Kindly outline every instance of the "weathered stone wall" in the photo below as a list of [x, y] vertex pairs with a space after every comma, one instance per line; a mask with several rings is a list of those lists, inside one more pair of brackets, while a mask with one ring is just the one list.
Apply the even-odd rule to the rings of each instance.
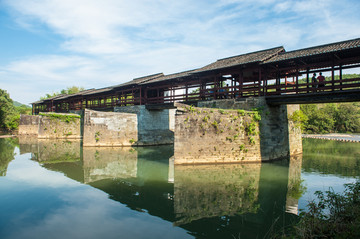
[[302, 153], [301, 128], [291, 120], [291, 115], [297, 110], [299, 110], [299, 105], [289, 105], [273, 106], [267, 105], [264, 97], [250, 97], [248, 98], [239, 100], [229, 99], [213, 101], [201, 102], [197, 103], [199, 107], [208, 107], [228, 109], [238, 109], [251, 110], [256, 108], [261, 114], [260, 132], [261, 140], [260, 138], [261, 146], [261, 157], [262, 161], [265, 161], [284, 158]]
[[137, 177], [137, 165], [138, 159], [137, 151], [132, 148], [126, 147], [83, 147], [83, 158], [84, 180], [85, 183], [88, 183], [104, 179], [113, 178], [133, 178]]
[[172, 144], [174, 141], [175, 117], [175, 109], [149, 110], [146, 109], [144, 105], [139, 106], [115, 107], [114, 111], [117, 112], [129, 113], [136, 114], [138, 118], [138, 123], [137, 127], [138, 131], [138, 145], [151, 145]]
[[81, 121], [80, 116], [76, 114], [44, 113], [44, 115], [40, 115], [39, 125], [39, 129], [38, 138], [48, 138], [53, 139], [58, 138], [77, 139], [81, 138]]
[[84, 117], [84, 125], [83, 142], [83, 146], [129, 146], [137, 144], [138, 138], [138, 127], [137, 129], [138, 122], [137, 115], [129, 113], [105, 112], [94, 111], [90, 110], [85, 110]]
[[226, 110], [220, 109], [200, 108], [178, 104], [176, 119], [176, 123], [174, 149], [174, 163], [179, 164], [223, 163], [246, 162], [260, 162], [261, 158], [259, 132], [259, 126], [256, 117], [257, 113], [249, 112], [241, 110]]
[[221, 165], [205, 165], [187, 166], [179, 165], [175, 166], [174, 197], [174, 211], [176, 215], [176, 220], [175, 224], [178, 225], [189, 223], [194, 220], [198, 220], [202, 218], [207, 218], [218, 217], [224, 215], [237, 215], [245, 213], [256, 213], [259, 207], [258, 204], [259, 185], [261, 164], [235, 164], [229, 165], [223, 164]]
[[21, 114], [20, 117], [19, 129], [18, 134], [21, 135], [38, 135], [39, 131], [39, 127], [40, 117], [37, 115], [25, 115]]
[[21, 115], [20, 118], [19, 131], [19, 135], [37, 135], [38, 138], [48, 138], [52, 139], [59, 138], [76, 139], [81, 138], [81, 120], [79, 115], [75, 114], [48, 113], [47, 113], [43, 113], [43, 115], [29, 116], [31, 115]]
[[302, 134], [300, 124], [300, 122], [294, 122], [293, 117], [293, 116], [295, 112], [300, 110], [300, 106], [298, 105], [287, 105], [288, 120], [289, 128], [288, 132], [289, 138], [289, 142], [290, 156], [296, 156], [300, 154], [302, 154]]

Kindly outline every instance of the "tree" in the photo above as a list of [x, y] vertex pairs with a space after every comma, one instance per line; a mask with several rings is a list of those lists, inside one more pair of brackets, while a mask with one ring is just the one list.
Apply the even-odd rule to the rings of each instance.
[[338, 105], [338, 109], [335, 115], [334, 114], [335, 122], [335, 130], [338, 132], [352, 132], [356, 133], [360, 132], [360, 108], [358, 103], [349, 103], [345, 104], [340, 104]]
[[63, 89], [59, 92], [58, 92], [51, 94], [47, 94], [43, 97], [39, 98], [43, 100], [45, 99], [48, 99], [58, 95], [65, 94], [72, 94], [77, 93], [81, 91], [86, 90], [82, 87], [72, 86], [73, 87], [68, 87], [65, 89]]
[[16, 110], [15, 106], [13, 105], [13, 101], [10, 97], [6, 90], [4, 90], [0, 89], [0, 127], [5, 129], [8, 130], [12, 130], [17, 128], [19, 119], [19, 115]]
[[304, 132], [309, 133], [329, 133], [333, 132], [348, 133], [348, 132], [355, 133], [360, 133], [360, 103], [340, 103], [336, 104], [332, 103], [331, 104], [317, 105], [312, 104], [306, 105], [301, 105], [301, 109], [308, 119], [303, 125]]

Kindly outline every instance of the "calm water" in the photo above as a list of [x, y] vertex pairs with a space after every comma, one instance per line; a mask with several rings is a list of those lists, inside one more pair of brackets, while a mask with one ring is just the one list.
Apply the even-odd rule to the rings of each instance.
[[262, 164], [187, 166], [175, 166], [171, 163], [172, 147], [123, 148], [81, 148], [78, 141], [39, 141], [32, 139], [0, 139], [0, 239], [11, 238], [131, 238], [265, 238], [282, 226], [297, 219], [297, 213], [306, 207], [308, 200], [314, 199], [313, 193], [317, 190], [328, 190], [330, 186], [336, 191], [342, 191], [344, 183], [353, 182], [359, 177], [360, 167], [360, 144], [311, 139], [303, 140], [304, 152], [303, 157], [289, 161]]

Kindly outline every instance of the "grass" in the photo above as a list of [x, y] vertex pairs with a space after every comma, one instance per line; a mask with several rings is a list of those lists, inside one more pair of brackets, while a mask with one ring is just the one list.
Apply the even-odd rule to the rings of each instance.
[[44, 116], [50, 117], [52, 119], [57, 119], [64, 122], [68, 123], [73, 122], [75, 122], [75, 119], [78, 119], [82, 117], [79, 115], [60, 114], [52, 113], [39, 113], [39, 115]]
[[300, 219], [298, 223], [290, 227], [285, 229], [273, 236], [273, 238], [360, 238], [360, 181], [344, 185], [345, 189], [343, 193], [335, 193], [331, 188], [327, 191], [324, 192], [320, 191], [314, 192], [318, 200], [310, 201], [307, 206], [308, 210], [300, 213]]

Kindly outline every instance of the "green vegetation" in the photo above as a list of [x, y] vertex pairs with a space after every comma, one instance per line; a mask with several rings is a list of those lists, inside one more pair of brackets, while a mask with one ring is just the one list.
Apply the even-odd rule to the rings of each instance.
[[308, 210], [309, 211], [300, 213], [300, 221], [291, 227], [279, 237], [286, 238], [360, 238], [360, 181], [353, 183], [344, 185], [345, 189], [343, 193], [335, 193], [331, 188], [325, 192], [320, 191], [314, 192], [318, 200], [309, 202], [307, 206]]
[[68, 123], [76, 121], [74, 120], [82, 117], [80, 115], [70, 114], [65, 114], [49, 113], [39, 113], [39, 115], [45, 116], [49, 117], [53, 119], [57, 119], [64, 122]]
[[305, 133], [331, 133], [335, 132], [344, 133], [360, 133], [360, 103], [356, 102], [357, 103], [336, 103], [316, 105], [312, 104], [305, 105], [301, 105], [301, 111], [303, 112], [307, 119], [302, 122], [302, 127]]
[[245, 116], [245, 110], [243, 110], [239, 109], [238, 111], [237, 109], [238, 114], [241, 116]]
[[306, 122], [307, 124], [308, 118], [301, 110], [297, 110], [294, 112], [289, 117], [289, 119], [293, 122], [296, 127], [300, 127], [303, 131], [304, 129]]
[[39, 98], [43, 100], [45, 99], [48, 99], [58, 95], [67, 94], [72, 94], [77, 93], [84, 90], [84, 88], [82, 87], [73, 86], [71, 87], [67, 87], [67, 89], [63, 89], [59, 92], [56, 92], [52, 94], [47, 94], [43, 97]]
[[[321, 104], [317, 105], [313, 104], [305, 105], [301, 105], [301, 110], [304, 114], [307, 120], [302, 119], [301, 126], [303, 129], [304, 133], [331, 133], [335, 132], [342, 133], [360, 133], [360, 103], [333, 103], [329, 104]], [[360, 74], [343, 74], [342, 78], [347, 79], [360, 78]], [[326, 77], [325, 81], [331, 81], [331, 77]], [[339, 76], [334, 76], [335, 80], [339, 80]], [[301, 79], [304, 83], [307, 79]]]
[[[25, 105], [23, 105], [17, 102], [14, 104], [13, 100], [12, 100], [7, 92], [7, 91], [0, 89], [0, 128], [10, 131], [15, 130], [18, 128], [20, 118], [20, 114], [31, 114], [31, 108]], [[17, 106], [14, 105], [16, 104]]]
[[100, 133], [98, 130], [95, 134], [95, 139], [97, 143], [100, 139], [99, 135], [100, 137]]
[[2, 176], [6, 176], [7, 168], [8, 168], [8, 164], [14, 159], [15, 155], [14, 149], [17, 144], [18, 146], [18, 142], [17, 139], [13, 138], [9, 138], [5, 139], [0, 139], [0, 177]]

